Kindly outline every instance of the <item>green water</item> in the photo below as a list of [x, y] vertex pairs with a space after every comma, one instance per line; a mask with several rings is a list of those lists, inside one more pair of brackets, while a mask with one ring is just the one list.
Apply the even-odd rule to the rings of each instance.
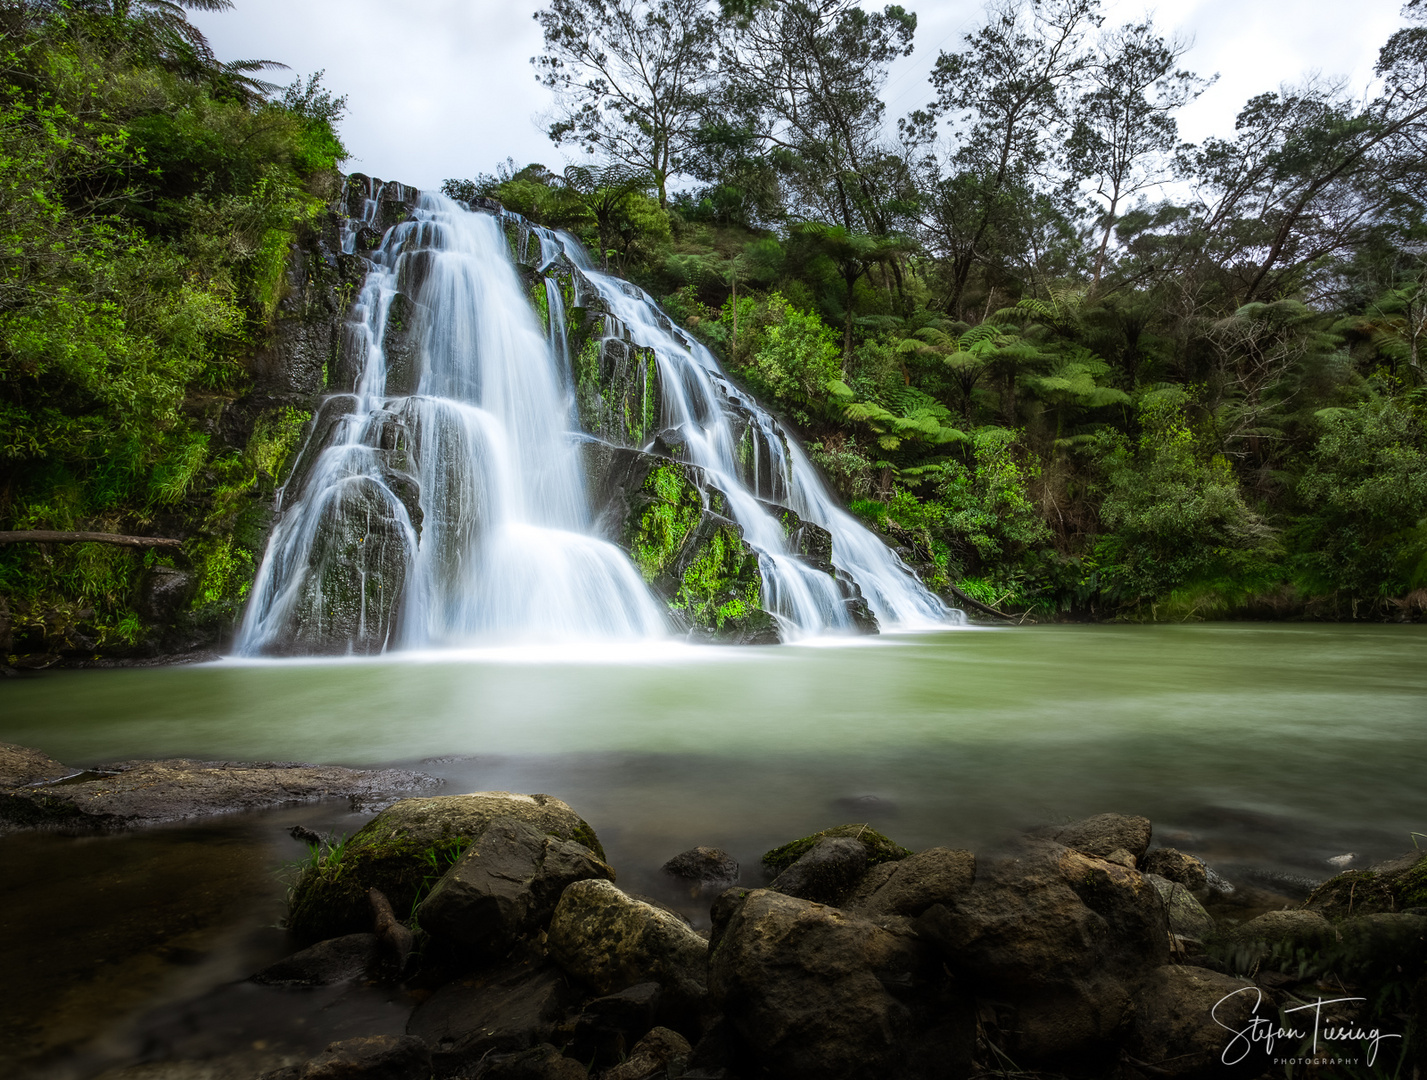
[[654, 653], [487, 653], [444, 658], [58, 673], [5, 686], [0, 739], [39, 747], [71, 764], [144, 756], [298, 760], [366, 764], [466, 757], [430, 766], [456, 784], [540, 788], [568, 799], [601, 827], [643, 837], [638, 846], [773, 837], [829, 824], [842, 808], [864, 807], [897, 821], [908, 843], [981, 840], [1009, 824], [1113, 809], [1147, 814], [1162, 829], [1220, 834], [1227, 814], [1345, 843], [1356, 830], [1391, 845], [1427, 827], [1427, 628], [1228, 624], [1166, 627], [1035, 627], [871, 639], [853, 646], [739, 650], [676, 648]]
[[[743, 863], [745, 883], [759, 884], [758, 855], [773, 845], [843, 821], [869, 821], [909, 847], [964, 846], [983, 852], [1017, 827], [1111, 810], [1150, 816], [1157, 841], [1197, 853], [1232, 881], [1290, 891], [1332, 873], [1326, 859], [1354, 853], [1356, 867], [1403, 852], [1427, 826], [1427, 627], [1206, 625], [1166, 627], [1035, 627], [876, 638], [838, 647], [466, 654], [355, 662], [304, 662], [45, 674], [0, 684], [0, 740], [37, 747], [74, 766], [150, 756], [413, 765], [446, 779], [446, 791], [509, 790], [558, 794], [594, 824], [625, 888], [679, 902], [656, 870], [667, 857], [699, 843], [724, 847]], [[314, 999], [301, 1009], [234, 981], [283, 954], [281, 862], [302, 853], [285, 831], [293, 822], [348, 833], [368, 819], [337, 802], [95, 839], [40, 835], [0, 837], [0, 970], [26, 972], [0, 1004], [0, 1070], [79, 1080], [146, 1056], [201, 1057], [266, 1045], [283, 1024], [307, 1024], [306, 1044], [290, 1032], [278, 1042], [314, 1053], [329, 1039], [399, 1024], [409, 1003]]]

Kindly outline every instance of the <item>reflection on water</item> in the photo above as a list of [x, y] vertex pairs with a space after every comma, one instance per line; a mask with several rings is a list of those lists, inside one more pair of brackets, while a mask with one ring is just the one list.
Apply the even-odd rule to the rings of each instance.
[[[1360, 864], [1399, 853], [1426, 821], [1427, 628], [1224, 625], [1183, 627], [1049, 627], [886, 637], [843, 646], [736, 650], [663, 646], [654, 652], [491, 651], [359, 662], [222, 664], [182, 669], [53, 673], [3, 686], [0, 740], [35, 746], [72, 765], [151, 755], [381, 764], [438, 759], [421, 766], [448, 779], [448, 790], [548, 791], [572, 804], [595, 825], [625, 887], [654, 893], [661, 861], [697, 843], [733, 852], [754, 882], [758, 855], [776, 843], [846, 820], [868, 820], [911, 848], [937, 843], [983, 849], [1016, 825], [1112, 810], [1149, 815], [1159, 837], [1223, 867], [1323, 878], [1328, 858], [1356, 851]], [[151, 926], [182, 927], [179, 917], [146, 913], [141, 883], [130, 901], [93, 903], [95, 882], [154, 862], [150, 890], [217, 936], [250, 943], [281, 905], [271, 866], [295, 853], [281, 830], [301, 819], [348, 831], [362, 821], [330, 806], [95, 841], [29, 837], [0, 838], [7, 938], [15, 941], [15, 909], [45, 912], [4, 968], [37, 973], [7, 992], [27, 996], [25, 1017], [46, 1014], [33, 1000], [48, 993], [49, 1015], [81, 1016], [69, 1003], [102, 993], [109, 926], [130, 926], [131, 998], [108, 1000], [88, 1032], [52, 1023], [42, 1038], [73, 1043], [166, 989], [189, 996], [257, 967], [250, 945], [187, 945], [180, 934], [146, 938]], [[164, 959], [163, 947], [222, 954], [222, 970]], [[281, 934], [270, 929], [263, 950], [281, 950]]]

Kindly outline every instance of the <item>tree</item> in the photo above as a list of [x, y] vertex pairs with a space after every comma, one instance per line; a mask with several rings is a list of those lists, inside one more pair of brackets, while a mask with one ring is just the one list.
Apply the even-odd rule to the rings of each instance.
[[958, 312], [974, 264], [993, 264], [998, 253], [995, 243], [1014, 219], [1014, 208], [1026, 203], [1036, 187], [1060, 182], [1058, 146], [1065, 144], [1074, 90], [1093, 60], [1084, 46], [1085, 35], [1100, 23], [1097, 0], [998, 0], [989, 9], [985, 25], [965, 37], [965, 50], [939, 54], [930, 80], [938, 93], [934, 103], [900, 122], [902, 134], [911, 147], [931, 147], [941, 120], [948, 117], [960, 141], [956, 151], [944, 163], [929, 153], [922, 160], [937, 190], [926, 232], [951, 264], [947, 311]]
[[898, 182], [897, 168], [880, 146], [884, 105], [877, 96], [890, 60], [911, 52], [916, 16], [893, 4], [878, 12], [865, 10], [852, 0], [754, 0], [742, 5], [725, 2], [725, 9], [737, 16], [720, 60], [727, 80], [721, 94], [729, 114], [745, 117], [755, 139], [763, 146], [787, 152], [779, 157], [785, 176], [797, 192], [803, 216], [831, 219], [847, 230], [884, 235], [892, 231], [885, 205]]
[[1175, 66], [1189, 45], [1184, 41], [1167, 41], [1156, 34], [1149, 20], [1125, 26], [1101, 36], [1098, 49], [1100, 61], [1087, 69], [1090, 90], [1080, 98], [1068, 147], [1073, 172], [1096, 183], [1095, 194], [1105, 201], [1100, 240], [1094, 264], [1092, 290], [1099, 285], [1118, 208], [1128, 197], [1164, 180], [1179, 138], [1174, 113], [1211, 83]]
[[602, 154], [654, 179], [661, 208], [666, 208], [668, 178], [681, 170], [684, 157], [695, 144], [704, 112], [716, 25], [707, 0], [552, 0], [549, 8], [533, 15], [544, 31], [545, 55], [531, 58], [539, 81], [557, 92], [558, 114], [547, 131], [555, 144], [573, 143], [589, 154]]

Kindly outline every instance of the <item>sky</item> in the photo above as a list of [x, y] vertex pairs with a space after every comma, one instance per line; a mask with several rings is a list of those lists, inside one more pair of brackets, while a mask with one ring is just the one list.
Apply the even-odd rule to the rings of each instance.
[[[546, 4], [531, 0], [236, 0], [230, 12], [189, 14], [223, 60], [269, 59], [287, 64], [292, 71], [270, 73], [271, 81], [284, 82], [322, 70], [326, 87], [348, 97], [348, 113], [340, 132], [352, 156], [346, 168], [424, 188], [438, 186], [443, 179], [491, 172], [509, 156], [520, 166], [537, 160], [557, 170], [576, 158], [574, 149], [553, 146], [540, 119], [553, 106], [548, 92], [537, 83], [529, 59], [541, 51], [542, 36], [533, 14]], [[1361, 93], [1369, 85], [1378, 49], [1401, 23], [1398, 0], [1184, 0], [1156, 11], [1139, 0], [1106, 0], [1107, 24], [1137, 21], [1152, 12], [1160, 29], [1193, 41], [1181, 63], [1203, 76], [1218, 73], [1220, 80], [1180, 115], [1181, 136], [1195, 142], [1213, 134], [1232, 135], [1234, 116], [1250, 96], [1300, 81], [1307, 73], [1346, 78], [1349, 90]], [[919, 15], [915, 52], [892, 67], [883, 95], [892, 121], [933, 97], [927, 78], [939, 50], [953, 51], [982, 18], [982, 0], [901, 0]]]

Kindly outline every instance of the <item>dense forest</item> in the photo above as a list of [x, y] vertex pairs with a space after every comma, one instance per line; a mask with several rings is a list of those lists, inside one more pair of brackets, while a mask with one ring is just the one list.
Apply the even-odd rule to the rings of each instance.
[[[1209, 83], [1181, 66], [1186, 46], [1149, 22], [1113, 27], [1092, 0], [997, 0], [955, 51], [939, 53], [930, 71], [935, 102], [905, 117], [890, 117], [880, 95], [889, 63], [912, 50], [916, 15], [839, 0], [554, 0], [536, 15], [545, 36], [535, 73], [557, 96], [548, 134], [571, 167], [515, 164], [443, 186], [454, 198], [492, 197], [536, 222], [573, 231], [607, 265], [642, 285], [800, 432], [831, 484], [944, 594], [1024, 616], [1168, 619], [1233, 615], [1419, 619], [1427, 607], [1427, 221], [1427, 0], [1409, 2], [1365, 96], [1318, 77], [1248, 101], [1228, 134], [1193, 146], [1180, 141], [1175, 114]], [[252, 402], [256, 366], [289, 291], [292, 260], [338, 198], [343, 102], [316, 75], [277, 85], [270, 60], [220, 61], [184, 11], [229, 7], [217, 0], [10, 0], [0, 15], [0, 536], [37, 530], [181, 538], [182, 549], [94, 543], [0, 543], [0, 654], [95, 655], [178, 647], [153, 596], [159, 570], [183, 570], [182, 620], [193, 641], [211, 640], [240, 610], [262, 549], [251, 508], [268, 498], [308, 416], [299, 402]]]
[[932, 586], [1010, 613], [1155, 619], [1237, 615], [1418, 618], [1427, 606], [1427, 339], [1427, 2], [1412, 0], [1380, 54], [1373, 91], [1362, 99], [1318, 76], [1246, 102], [1231, 133], [1194, 145], [1180, 141], [1176, 113], [1210, 83], [1180, 65], [1187, 46], [1150, 22], [1111, 26], [1094, 0], [994, 0], [957, 50], [938, 54], [930, 73], [934, 103], [894, 119], [879, 96], [890, 61], [911, 51], [917, 17], [895, 4], [879, 11], [845, 0], [556, 0], [538, 14], [546, 48], [532, 62], [558, 102], [549, 137], [592, 161], [555, 172], [535, 163], [444, 185], [456, 197], [490, 196], [538, 222], [575, 231], [610, 266], [647, 288], [745, 384], [797, 426], [826, 475], [858, 514], [906, 552]]
[[[220, 429], [224, 409], [252, 386], [252, 360], [270, 330], [293, 246], [325, 210], [340, 185], [336, 165], [347, 156], [333, 128], [345, 108], [314, 76], [281, 88], [259, 77], [282, 65], [260, 60], [221, 63], [179, 5], [168, 0], [26, 0], [0, 9], [0, 529], [181, 537], [182, 550], [97, 543], [0, 545], [0, 653], [85, 656], [151, 647], [159, 624], [181, 614], [190, 642], [210, 641], [235, 617], [262, 550], [243, 530], [252, 495], [271, 494], [274, 474], [307, 416], [290, 408], [269, 410], [235, 440]], [[166, 564], [182, 570], [181, 613], [144, 604], [141, 586]], [[230, 0], [185, 0], [189, 7], [221, 11]]]

